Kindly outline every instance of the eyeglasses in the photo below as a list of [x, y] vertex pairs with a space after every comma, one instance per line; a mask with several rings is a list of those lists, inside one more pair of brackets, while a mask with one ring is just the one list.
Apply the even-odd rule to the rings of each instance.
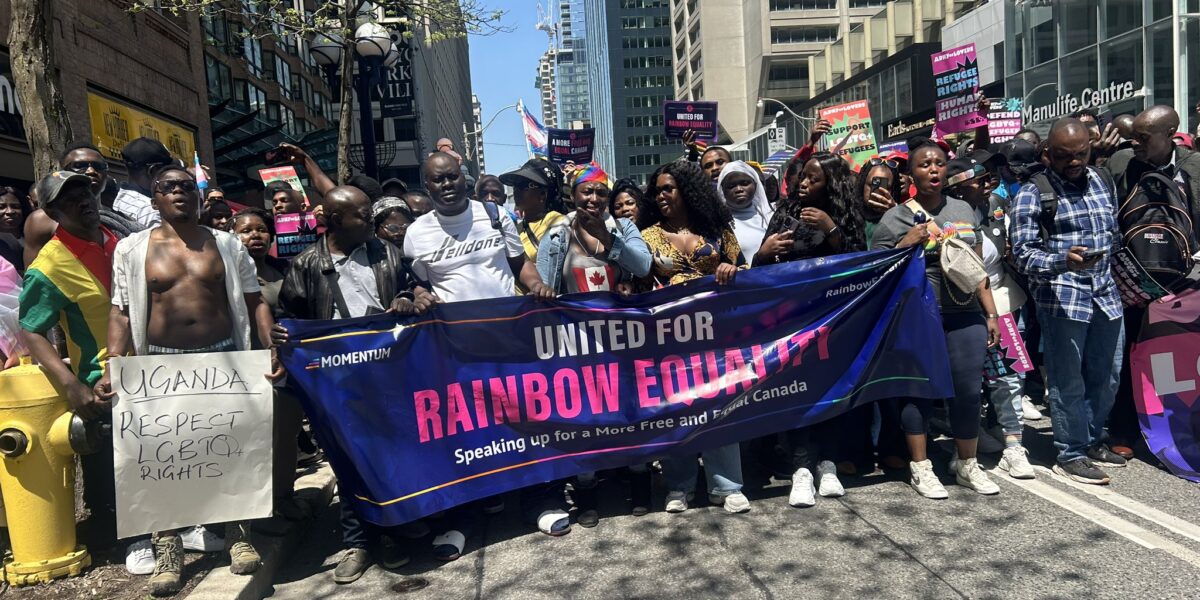
[[876, 157], [869, 160], [867, 167], [872, 168], [881, 165], [883, 165], [893, 170], [899, 170], [900, 166], [898, 161]]
[[106, 172], [110, 166], [104, 161], [75, 161], [65, 166], [65, 169], [78, 173], [86, 173], [89, 169], [93, 169], [98, 172]]
[[404, 235], [409, 227], [409, 224], [398, 225], [389, 223], [382, 226], [384, 230], [393, 235]]
[[185, 192], [193, 192], [197, 189], [197, 185], [195, 181], [184, 179], [174, 179], [170, 180], [160, 180], [155, 182], [155, 188], [158, 193], [166, 194], [172, 192], [177, 188]]

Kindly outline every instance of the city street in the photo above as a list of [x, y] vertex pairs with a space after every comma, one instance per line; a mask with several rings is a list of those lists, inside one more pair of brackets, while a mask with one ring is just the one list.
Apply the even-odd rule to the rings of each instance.
[[[416, 543], [424, 554], [395, 573], [374, 566], [355, 584], [337, 587], [330, 577], [340, 553], [336, 505], [308, 533], [277, 578], [272, 599], [395, 598], [400, 591], [413, 598], [670, 598], [693, 597], [754, 598], [1196, 598], [1200, 568], [1200, 488], [1138, 459], [1125, 469], [1112, 469], [1113, 485], [1101, 488], [1070, 483], [1040, 466], [1037, 481], [1016, 481], [993, 471], [1002, 491], [998, 497], [982, 497], [957, 486], [943, 473], [950, 441], [942, 440], [935, 460], [951, 498], [939, 502], [919, 498], [899, 475], [883, 474], [844, 479], [848, 496], [835, 500], [818, 499], [817, 507], [798, 510], [787, 505], [788, 482], [747, 490], [753, 506], [751, 513], [735, 516], [705, 504], [680, 515], [662, 513], [660, 488], [655, 512], [641, 518], [629, 516], [620, 480], [602, 483], [600, 525], [592, 530], [576, 526], [563, 538], [550, 538], [519, 522], [514, 494], [505, 513], [486, 522], [483, 538], [471, 537], [464, 557], [453, 563], [440, 564], [428, 557], [429, 537]], [[1034, 465], [1051, 465], [1049, 418], [1025, 430]], [[990, 470], [996, 457], [983, 460]]]

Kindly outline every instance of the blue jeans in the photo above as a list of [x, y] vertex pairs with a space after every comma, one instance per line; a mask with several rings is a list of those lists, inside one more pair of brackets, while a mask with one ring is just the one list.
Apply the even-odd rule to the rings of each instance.
[[1058, 461], [1062, 463], [1085, 458], [1087, 450], [1105, 440], [1104, 427], [1113, 404], [1121, 369], [1124, 331], [1122, 318], [1110, 319], [1094, 304], [1091, 322], [1076, 321], [1054, 316], [1040, 306], [1036, 312], [1041, 327], [1055, 445], [1059, 451]]
[[[985, 379], [985, 389], [987, 393], [989, 402], [995, 412], [997, 420], [1006, 436], [1013, 435], [1020, 436], [1023, 432], [1023, 405], [1022, 401], [1025, 384], [1024, 374], [1012, 373], [992, 380]], [[1022, 310], [1018, 309], [1012, 313], [1018, 324], [1018, 330], [1023, 336], [1025, 333], [1020, 317]]]
[[[703, 457], [708, 493], [723, 496], [738, 492], [742, 489], [743, 482], [740, 458], [740, 446], [736, 443], [704, 451], [701, 455]], [[678, 491], [690, 494], [695, 488], [697, 475], [695, 455], [669, 456], [662, 461], [664, 479], [668, 491]]]

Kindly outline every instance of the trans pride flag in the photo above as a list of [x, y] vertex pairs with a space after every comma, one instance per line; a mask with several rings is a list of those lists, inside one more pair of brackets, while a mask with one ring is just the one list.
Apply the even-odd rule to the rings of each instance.
[[518, 101], [517, 111], [522, 115], [522, 124], [526, 141], [527, 149], [531, 156], [536, 155], [545, 157], [547, 154], [547, 136], [546, 129], [527, 109], [522, 101]]

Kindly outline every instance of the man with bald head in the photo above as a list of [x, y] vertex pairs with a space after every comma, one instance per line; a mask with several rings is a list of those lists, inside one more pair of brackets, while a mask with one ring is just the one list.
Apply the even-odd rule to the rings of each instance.
[[[280, 307], [285, 316], [304, 319], [342, 319], [381, 313], [417, 314], [426, 311], [432, 300], [427, 291], [416, 286], [397, 248], [374, 237], [370, 200], [362, 190], [351, 186], [339, 186], [325, 192], [323, 206], [327, 231], [291, 261], [280, 292]], [[379, 554], [379, 562], [386, 568], [397, 568], [409, 562], [408, 554], [390, 539], [384, 539], [378, 530], [358, 518], [346, 498], [341, 501], [341, 518], [343, 541], [347, 548], [333, 574], [334, 582], [341, 584], [354, 582], [369, 568], [374, 560], [368, 547], [373, 545]], [[289, 337], [282, 325], [275, 325], [272, 338], [276, 344], [286, 343]]]
[[[1200, 153], [1176, 144], [1172, 139], [1180, 125], [1180, 117], [1172, 107], [1156, 104], [1132, 119], [1131, 130], [1132, 147], [1116, 152], [1107, 165], [1112, 169], [1119, 199], [1126, 199], [1145, 174], [1157, 172], [1176, 182], [1180, 190], [1186, 197], [1194, 229], [1193, 234], [1200, 240]], [[1114, 442], [1114, 451], [1132, 457], [1134, 444], [1141, 439], [1130, 373], [1127, 364], [1121, 375], [1121, 382], [1109, 425]], [[1131, 343], [1136, 340], [1145, 312], [1144, 308], [1134, 306], [1126, 309], [1126, 357]], [[1198, 274], [1193, 270], [1192, 279]]]
[[[1012, 207], [1011, 237], [1017, 269], [1028, 277], [1042, 334], [1055, 443], [1058, 450], [1055, 472], [1085, 484], [1107, 484], [1110, 478], [1098, 465], [1121, 468], [1126, 462], [1105, 444], [1105, 424], [1113, 403], [1122, 359], [1122, 305], [1110, 268], [1110, 254], [1120, 248], [1121, 237], [1116, 220], [1117, 201], [1108, 175], [1090, 165], [1091, 143], [1088, 128], [1077, 119], [1067, 118], [1058, 120], [1051, 129], [1043, 157], [1050, 169], [1033, 177], [1015, 196]], [[1054, 191], [1056, 202], [1044, 204], [1039, 188]]]

